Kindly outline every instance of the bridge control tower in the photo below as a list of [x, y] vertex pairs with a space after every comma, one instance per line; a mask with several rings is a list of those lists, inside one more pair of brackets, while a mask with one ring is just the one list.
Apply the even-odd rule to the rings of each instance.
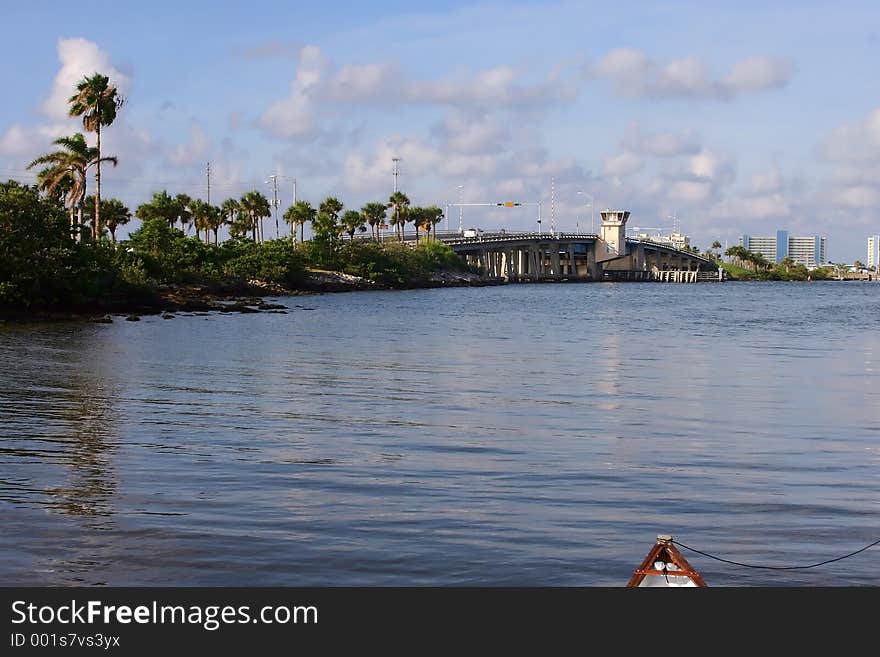
[[[606, 210], [600, 211], [602, 222], [599, 236], [601, 241], [604, 242], [608, 251], [606, 255], [611, 257], [627, 255], [626, 228], [626, 223], [630, 215], [630, 211], [618, 210]], [[603, 259], [598, 253], [597, 260]]]

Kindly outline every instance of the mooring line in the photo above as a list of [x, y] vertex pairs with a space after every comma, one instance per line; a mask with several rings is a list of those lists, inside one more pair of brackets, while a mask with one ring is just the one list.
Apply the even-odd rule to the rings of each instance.
[[750, 564], [723, 558], [697, 549], [684, 544], [676, 540], [671, 541], [673, 544], [690, 551], [720, 562], [742, 567], [756, 569], [779, 570], [797, 570], [810, 569], [839, 561], [856, 555], [880, 544], [880, 539], [879, 539], [855, 551], [845, 555], [824, 561], [808, 565], [790, 566], [777, 566]]

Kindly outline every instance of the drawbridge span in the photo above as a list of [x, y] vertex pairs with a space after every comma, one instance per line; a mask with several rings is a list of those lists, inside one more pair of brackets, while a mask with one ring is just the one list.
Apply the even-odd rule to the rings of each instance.
[[723, 280], [723, 275], [714, 261], [698, 254], [645, 238], [626, 238], [625, 225], [629, 215], [627, 211], [604, 210], [602, 214], [602, 225], [599, 233], [552, 233], [514, 232], [481, 233], [466, 237], [460, 234], [446, 234], [438, 237], [469, 263], [482, 268], [487, 276], [505, 279], [509, 282], [533, 282], [557, 280], [599, 281], [603, 280], [685, 282], [716, 281]]

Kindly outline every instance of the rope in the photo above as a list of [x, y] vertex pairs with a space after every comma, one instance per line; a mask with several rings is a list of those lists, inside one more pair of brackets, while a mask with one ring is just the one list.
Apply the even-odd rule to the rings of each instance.
[[845, 555], [824, 561], [807, 565], [791, 566], [776, 566], [749, 564], [723, 558], [708, 553], [688, 546], [675, 540], [671, 541], [673, 544], [690, 551], [720, 562], [742, 567], [756, 569], [779, 570], [800, 570], [813, 568], [840, 561], [856, 555], [880, 544], [880, 539], [879, 539], [855, 551]]

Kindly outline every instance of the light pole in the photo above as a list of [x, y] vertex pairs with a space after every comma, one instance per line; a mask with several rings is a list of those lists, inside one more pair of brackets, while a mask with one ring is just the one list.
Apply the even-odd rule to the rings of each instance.
[[463, 185], [458, 185], [459, 193], [459, 234], [463, 234]]
[[595, 207], [595, 202], [593, 196], [590, 194], [578, 190], [577, 195], [585, 196], [590, 199], [589, 205], [591, 209], [591, 233], [595, 233], [594, 213]]
[[272, 203], [274, 208], [274, 212], [276, 227], [276, 238], [280, 237], [278, 214], [278, 207], [279, 205], [277, 183], [278, 179], [277, 173], [269, 176], [269, 180], [265, 180], [266, 184], [273, 183], [273, 199]]

